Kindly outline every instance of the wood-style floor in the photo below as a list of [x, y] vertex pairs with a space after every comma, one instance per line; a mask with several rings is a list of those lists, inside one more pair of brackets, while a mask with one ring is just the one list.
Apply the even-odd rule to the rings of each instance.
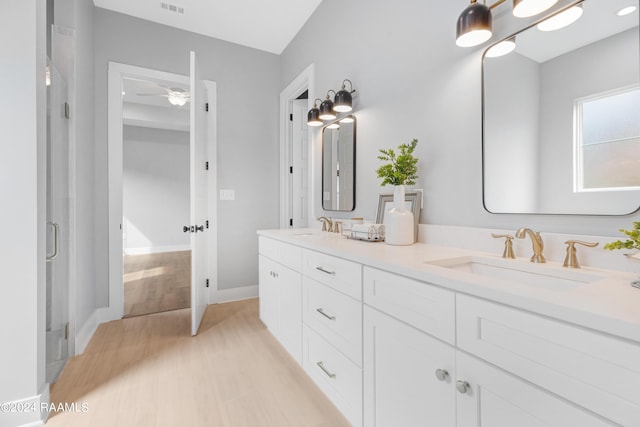
[[50, 417], [46, 427], [129, 427], [163, 426], [252, 427], [337, 427], [350, 425], [304, 373], [302, 369], [277, 342], [258, 318], [258, 299], [208, 306], [198, 336], [190, 337], [190, 309], [180, 310], [129, 318], [100, 325], [84, 354], [71, 359], [51, 391], [51, 403], [86, 403], [87, 412], [60, 412]]
[[124, 317], [128, 317], [179, 309], [190, 308], [191, 255], [191, 251], [176, 251], [150, 254], [128, 255], [124, 256], [124, 290], [125, 296]]

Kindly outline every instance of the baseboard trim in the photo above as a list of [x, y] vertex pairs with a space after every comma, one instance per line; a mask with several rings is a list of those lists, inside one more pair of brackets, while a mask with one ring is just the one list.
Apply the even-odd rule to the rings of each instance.
[[78, 331], [75, 338], [75, 356], [82, 354], [85, 350], [87, 346], [97, 329], [99, 323], [98, 320], [97, 310], [95, 310], [89, 317]]
[[172, 245], [170, 246], [144, 247], [134, 248], [125, 248], [123, 252], [127, 255], [134, 255], [149, 254], [169, 252], [186, 251], [191, 250], [191, 245]]
[[258, 285], [253, 285], [251, 286], [247, 286], [235, 288], [216, 290], [218, 291], [213, 292], [210, 300], [210, 304], [223, 303], [241, 300], [254, 298], [258, 297]]
[[2, 411], [2, 426], [34, 427], [39, 426], [43, 426], [49, 416], [48, 409], [50, 398], [49, 384], [45, 383], [40, 391], [38, 395], [9, 402], [4, 402], [4, 404], [16, 404], [16, 408], [31, 408], [28, 410]]

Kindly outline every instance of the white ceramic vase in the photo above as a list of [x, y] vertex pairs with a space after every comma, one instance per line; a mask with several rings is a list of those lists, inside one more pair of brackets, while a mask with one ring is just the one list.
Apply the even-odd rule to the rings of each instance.
[[405, 207], [405, 189], [404, 185], [399, 185], [394, 187], [394, 207], [384, 215], [385, 237], [385, 242], [390, 245], [411, 245], [415, 242], [414, 239], [415, 235], [414, 230], [414, 220], [413, 213]]

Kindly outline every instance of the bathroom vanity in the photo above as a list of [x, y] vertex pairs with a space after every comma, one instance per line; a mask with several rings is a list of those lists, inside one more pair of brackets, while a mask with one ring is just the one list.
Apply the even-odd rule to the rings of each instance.
[[629, 286], [631, 273], [584, 268], [578, 270], [563, 268], [558, 263], [534, 264], [525, 259], [506, 260], [497, 255], [464, 249], [420, 243], [405, 247], [349, 240], [335, 234], [304, 230], [259, 230], [260, 316], [265, 325], [354, 426], [408, 426], [426, 425], [442, 427], [617, 426], [640, 427], [640, 291]]

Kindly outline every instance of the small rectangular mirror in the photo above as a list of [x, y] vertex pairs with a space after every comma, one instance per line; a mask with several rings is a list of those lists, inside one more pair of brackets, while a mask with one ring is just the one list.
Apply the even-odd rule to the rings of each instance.
[[356, 119], [354, 115], [348, 115], [329, 124], [323, 128], [322, 135], [322, 206], [325, 211], [353, 211], [355, 207], [355, 166], [356, 144]]

